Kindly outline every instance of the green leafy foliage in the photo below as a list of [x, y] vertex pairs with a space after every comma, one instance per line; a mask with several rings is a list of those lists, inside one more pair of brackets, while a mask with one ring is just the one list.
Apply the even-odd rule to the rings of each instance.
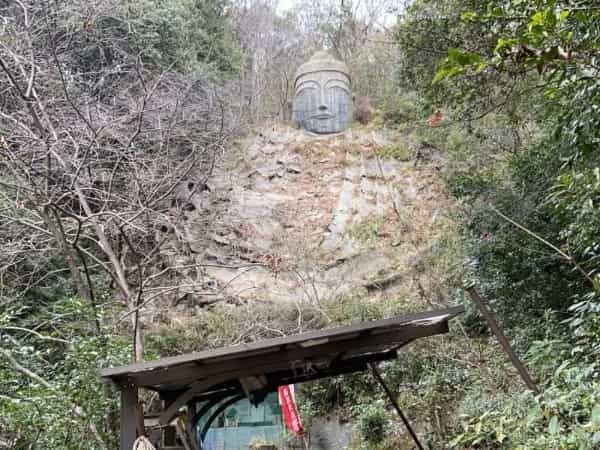
[[529, 393], [505, 399], [501, 405], [478, 416], [468, 415], [463, 416], [462, 430], [450, 443], [451, 448], [462, 448], [472, 446], [478, 446], [482, 448], [507, 448], [525, 450], [532, 450], [541, 448], [592, 449], [600, 442], [600, 434], [598, 433], [596, 405], [600, 394], [600, 387], [592, 375], [598, 368], [594, 366], [583, 366], [566, 361], [556, 369], [549, 384], [540, 396], [536, 397]]
[[411, 159], [412, 155], [411, 149], [409, 147], [406, 143], [399, 141], [392, 144], [390, 144], [380, 147], [375, 150], [375, 153], [382, 158], [387, 159], [395, 159], [401, 161], [408, 161]]
[[[542, 1], [432, 2], [423, 0], [414, 2], [397, 28], [398, 43], [407, 57], [400, 86], [415, 89], [419, 95], [448, 113], [447, 125], [435, 129], [415, 128], [415, 136], [445, 150], [447, 158], [443, 174], [457, 203], [456, 215], [465, 255], [464, 276], [485, 291], [517, 346], [528, 349], [527, 362], [540, 382], [542, 394], [507, 395], [500, 388], [483, 393], [479, 386], [468, 387], [459, 394], [461, 421], [453, 425], [452, 448], [545, 449], [591, 449], [599, 446], [595, 405], [599, 391], [597, 359], [599, 352], [598, 249], [598, 184], [600, 111], [592, 105], [599, 104], [598, 51], [600, 12], [591, 2]], [[476, 322], [464, 322], [472, 333], [478, 329]]]
[[364, 442], [375, 444], [381, 443], [384, 439], [387, 426], [387, 421], [386, 412], [382, 405], [376, 403], [374, 404], [367, 405], [360, 409], [358, 418], [359, 420], [359, 428], [361, 437]]
[[227, 0], [145, 0], [134, 4], [133, 9], [139, 28], [133, 37], [135, 46], [139, 48], [143, 57], [165, 67], [173, 64], [178, 70], [230, 74], [239, 69], [239, 52], [234, 42], [228, 10], [231, 3]]
[[454, 48], [448, 49], [448, 56], [442, 64], [440, 69], [433, 78], [433, 83], [437, 83], [443, 79], [451, 78], [460, 74], [464, 74], [470, 67], [477, 72], [481, 72], [486, 68], [488, 64], [481, 55], [473, 52], [464, 51]]
[[102, 382], [98, 376], [98, 370], [103, 367], [128, 362], [132, 350], [124, 339], [116, 335], [111, 335], [108, 329], [96, 329], [94, 323], [96, 318], [103, 324], [105, 314], [91, 309], [89, 304], [76, 298], [63, 297], [34, 309], [23, 308], [20, 302], [2, 296], [3, 313], [0, 317], [0, 376], [2, 383], [0, 394], [0, 434], [11, 443], [9, 448], [79, 449], [82, 442], [86, 442], [86, 448], [101, 449], [114, 447], [117, 407], [116, 397], [111, 386]]

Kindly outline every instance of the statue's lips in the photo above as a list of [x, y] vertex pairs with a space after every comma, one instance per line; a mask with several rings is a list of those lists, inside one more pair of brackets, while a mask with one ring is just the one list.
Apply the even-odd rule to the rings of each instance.
[[311, 116], [310, 118], [313, 119], [322, 120], [326, 120], [331, 119], [335, 117], [334, 115], [330, 114], [322, 113], [324, 114], [319, 114]]

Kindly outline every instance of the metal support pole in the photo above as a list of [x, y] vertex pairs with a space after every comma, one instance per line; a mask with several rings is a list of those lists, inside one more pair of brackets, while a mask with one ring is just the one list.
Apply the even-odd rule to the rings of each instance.
[[539, 390], [524, 365], [517, 356], [496, 320], [494, 315], [490, 308], [487, 307], [488, 301], [482, 298], [475, 288], [472, 286], [467, 288], [467, 291], [477, 306], [480, 312], [484, 317], [502, 347], [519, 373], [526, 386], [535, 393], [539, 393]]
[[375, 363], [369, 363], [373, 375], [385, 391], [388, 398], [396, 410], [408, 431], [411, 436], [416, 444], [419, 450], [425, 450], [409, 422], [407, 418], [403, 413], [398, 404], [394, 396], [388, 387], [385, 383], [379, 372]]

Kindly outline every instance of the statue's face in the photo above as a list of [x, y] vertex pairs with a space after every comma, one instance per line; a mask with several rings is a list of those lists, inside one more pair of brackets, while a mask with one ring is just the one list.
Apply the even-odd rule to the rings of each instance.
[[333, 133], [340, 132], [348, 126], [352, 117], [352, 98], [349, 78], [341, 72], [331, 71], [322, 71], [303, 75], [297, 79], [294, 106], [294, 117], [305, 129], [317, 133]]

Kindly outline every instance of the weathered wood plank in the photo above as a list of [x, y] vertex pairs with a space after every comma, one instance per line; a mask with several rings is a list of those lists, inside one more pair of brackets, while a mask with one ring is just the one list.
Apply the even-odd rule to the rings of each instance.
[[247, 357], [277, 351], [283, 346], [288, 346], [311, 340], [318, 340], [326, 337], [331, 340], [347, 338], [355, 333], [370, 330], [377, 332], [383, 332], [390, 329], [394, 329], [411, 322], [442, 317], [452, 317], [465, 311], [463, 306], [454, 307], [420, 313], [410, 314], [394, 318], [356, 324], [348, 326], [322, 330], [261, 341], [254, 343], [221, 348], [217, 349], [190, 353], [185, 355], [163, 358], [156, 361], [139, 363], [104, 369], [100, 371], [101, 376], [116, 379], [140, 373], [164, 369], [181, 364], [195, 363], [200, 361], [209, 364], [218, 359], [234, 359], [242, 356]]
[[137, 437], [137, 425], [138, 403], [138, 387], [130, 383], [120, 385], [121, 393], [120, 428], [120, 450], [132, 450], [135, 441]]
[[298, 347], [279, 352], [266, 354], [258, 358], [244, 358], [212, 364], [190, 365], [175, 367], [165, 371], [136, 374], [134, 379], [139, 386], [147, 386], [170, 385], [174, 386], [187, 384], [195, 381], [217, 376], [222, 379], [223, 375], [230, 374], [231, 379], [240, 377], [267, 374], [274, 371], [300, 369], [306, 365], [302, 362], [312, 363], [317, 360], [327, 361], [332, 359], [336, 354], [343, 353], [347, 359], [359, 353], [365, 353], [388, 350], [393, 347], [402, 345], [412, 340], [433, 335], [447, 332], [448, 328], [446, 320], [431, 324], [423, 325], [412, 324], [395, 331], [366, 336], [350, 343], [345, 341], [336, 341], [308, 347]]

